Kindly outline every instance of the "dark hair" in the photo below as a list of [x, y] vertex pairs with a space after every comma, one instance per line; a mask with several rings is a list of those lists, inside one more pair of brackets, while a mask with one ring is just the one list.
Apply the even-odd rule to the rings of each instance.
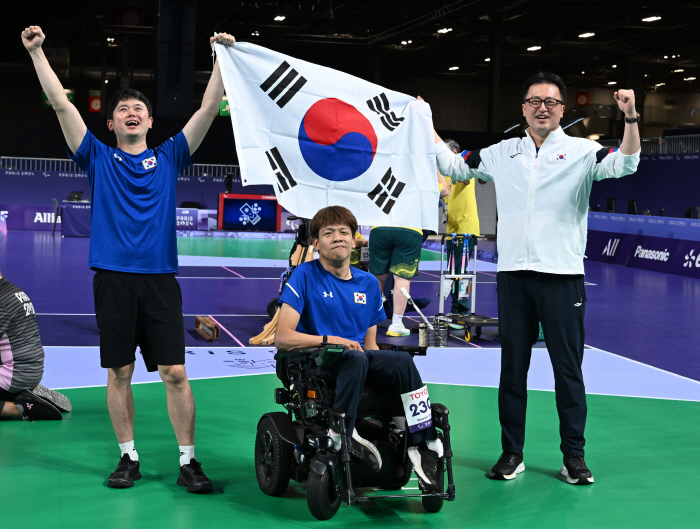
[[460, 152], [460, 148], [458, 143], [454, 140], [450, 139], [444, 139], [443, 141], [448, 148], [453, 152], [455, 153], [459, 153]]
[[329, 206], [320, 210], [316, 213], [311, 221], [310, 231], [312, 238], [318, 239], [321, 229], [329, 226], [340, 225], [348, 226], [351, 230], [354, 238], [358, 225], [356, 218], [350, 210], [342, 206]]
[[110, 100], [107, 109], [108, 119], [112, 119], [113, 113], [120, 101], [126, 101], [132, 99], [136, 99], [144, 103], [148, 111], [149, 117], [152, 117], [153, 113], [151, 104], [144, 94], [137, 90], [131, 89], [123, 89], [117, 91]]
[[551, 84], [556, 86], [559, 90], [562, 102], [566, 100], [566, 86], [561, 78], [557, 75], [553, 73], [540, 71], [526, 80], [522, 88], [522, 101], [524, 101], [531, 86], [537, 84]]

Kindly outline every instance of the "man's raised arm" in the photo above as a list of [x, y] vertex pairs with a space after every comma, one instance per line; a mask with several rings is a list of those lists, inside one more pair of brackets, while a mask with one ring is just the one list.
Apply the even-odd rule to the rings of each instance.
[[[218, 60], [215, 63], [213, 71], [203, 97], [202, 104], [199, 110], [195, 112], [183, 129], [183, 132], [187, 141], [191, 155], [197, 150], [204, 138], [214, 119], [219, 113], [220, 106], [224, 93], [224, 87]], [[235, 38], [227, 33], [219, 33], [218, 35], [210, 38], [211, 47], [217, 42], [228, 46], [235, 44]]]
[[74, 153], [78, 150], [85, 136], [87, 128], [80, 114], [73, 104], [69, 101], [62, 85], [48, 62], [41, 47], [46, 37], [39, 26], [29, 26], [22, 33], [22, 42], [30, 54], [42, 88], [57, 115], [65, 138], [69, 148]]

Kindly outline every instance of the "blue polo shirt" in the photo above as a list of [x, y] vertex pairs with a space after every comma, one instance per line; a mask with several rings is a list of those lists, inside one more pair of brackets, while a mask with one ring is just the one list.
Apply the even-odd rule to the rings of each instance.
[[176, 233], [176, 186], [179, 173], [193, 163], [185, 136], [182, 131], [154, 149], [148, 149], [137, 155], [130, 154], [102, 143], [88, 130], [77, 152], [69, 155], [87, 174], [91, 190], [92, 211], [89, 267], [135, 273], [178, 273]]
[[358, 342], [364, 347], [363, 341], [368, 329], [386, 319], [378, 281], [373, 275], [355, 268], [351, 268], [353, 278], [346, 280], [340, 279], [323, 268], [319, 260], [315, 260], [300, 265], [294, 270], [281, 295], [279, 303], [287, 303], [301, 315], [296, 331], [301, 333], [320, 336], [331, 335]]

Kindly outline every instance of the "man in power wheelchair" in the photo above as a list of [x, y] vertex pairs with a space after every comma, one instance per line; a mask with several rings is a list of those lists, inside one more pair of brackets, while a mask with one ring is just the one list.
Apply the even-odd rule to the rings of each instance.
[[[425, 348], [377, 346], [376, 325], [385, 318], [378, 282], [371, 274], [349, 266], [357, 223], [351, 212], [339, 205], [321, 209], [311, 221], [311, 235], [320, 259], [299, 265], [286, 283], [280, 298], [281, 308], [276, 334], [278, 376], [286, 388], [276, 390], [275, 400], [289, 411], [265, 414], [258, 424], [255, 453], [257, 478], [262, 492], [278, 496], [286, 490], [289, 480], [308, 481], [308, 506], [313, 515], [321, 520], [333, 517], [342, 499], [349, 505], [381, 497], [407, 497], [394, 495], [355, 497], [353, 485], [400, 489], [409, 481], [412, 466], [416, 470], [422, 494], [410, 495], [421, 497], [426, 510], [437, 513], [445, 499], [454, 500], [449, 433], [448, 410], [440, 404], [430, 403], [428, 392], [413, 361], [413, 354], [425, 354]], [[444, 487], [445, 465], [448, 476], [447, 494]]]

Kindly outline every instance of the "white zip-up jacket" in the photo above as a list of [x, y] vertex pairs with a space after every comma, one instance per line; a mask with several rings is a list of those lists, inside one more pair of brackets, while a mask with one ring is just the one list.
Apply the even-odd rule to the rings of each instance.
[[617, 149], [605, 148], [592, 140], [567, 136], [560, 127], [548, 135], [538, 152], [528, 130], [524, 138], [508, 139], [484, 149], [453, 154], [442, 141], [436, 147], [437, 163], [440, 173], [458, 180], [480, 179], [495, 182], [498, 213], [498, 271], [528, 270], [558, 274], [584, 274], [583, 261], [587, 235], [587, 215], [592, 181], [608, 178], [617, 178], [636, 172], [641, 154], [625, 155]]

